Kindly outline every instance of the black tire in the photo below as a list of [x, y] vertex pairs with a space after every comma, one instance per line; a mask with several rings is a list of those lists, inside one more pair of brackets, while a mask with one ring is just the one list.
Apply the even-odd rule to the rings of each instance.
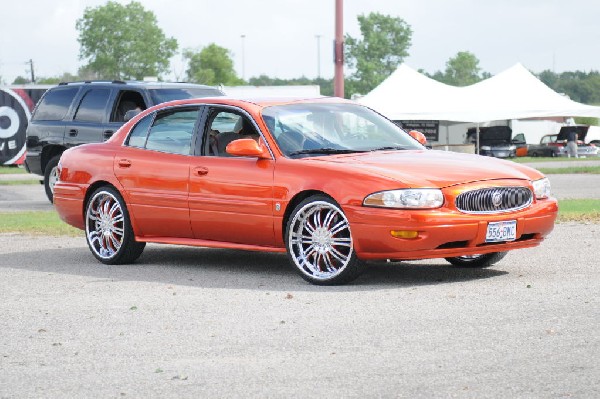
[[46, 166], [44, 173], [44, 184], [45, 190], [47, 197], [52, 204], [53, 202], [53, 197], [54, 185], [56, 181], [57, 175], [57, 166], [60, 159], [60, 154], [50, 159]]
[[532, 152], [531, 155], [533, 157], [538, 157], [538, 153], [536, 152]]
[[365, 269], [364, 263], [358, 259], [354, 250], [351, 232], [349, 223], [339, 205], [329, 197], [322, 195], [314, 195], [300, 202], [292, 211], [286, 226], [285, 235], [285, 242], [290, 263], [305, 281], [318, 285], [338, 285], [347, 283], [357, 278]]
[[507, 252], [495, 252], [497, 253], [492, 253], [469, 256], [455, 257], [444, 258], [454, 266], [458, 267], [467, 268], [484, 268], [489, 267], [493, 265], [501, 260], [506, 256]]
[[145, 247], [146, 242], [136, 242], [125, 202], [117, 190], [110, 186], [104, 186], [97, 189], [91, 194], [85, 208], [85, 228], [86, 240], [92, 253], [100, 262], [111, 265], [132, 263], [141, 255]]

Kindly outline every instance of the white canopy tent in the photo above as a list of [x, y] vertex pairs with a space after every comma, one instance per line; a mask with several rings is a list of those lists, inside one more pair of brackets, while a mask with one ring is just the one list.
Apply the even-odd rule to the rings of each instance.
[[467, 87], [455, 87], [440, 83], [423, 75], [402, 63], [395, 72], [369, 93], [356, 101], [374, 109], [393, 120], [435, 120], [480, 123], [498, 120], [566, 116], [585, 116], [600, 117], [600, 107], [586, 105], [573, 101], [549, 88], [519, 63], [489, 79]]

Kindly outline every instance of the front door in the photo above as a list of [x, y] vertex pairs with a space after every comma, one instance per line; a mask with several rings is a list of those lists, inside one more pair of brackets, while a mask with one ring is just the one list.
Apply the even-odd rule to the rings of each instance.
[[204, 156], [194, 157], [190, 165], [190, 191], [189, 198], [190, 216], [194, 237], [201, 239], [264, 246], [274, 245], [273, 204], [273, 183], [274, 159], [258, 159], [254, 157], [232, 157], [220, 150], [226, 147], [222, 140], [231, 141], [236, 138], [253, 138], [258, 140], [260, 136], [256, 126], [247, 115], [236, 109], [215, 107], [209, 111], [205, 128], [205, 137], [203, 149]]

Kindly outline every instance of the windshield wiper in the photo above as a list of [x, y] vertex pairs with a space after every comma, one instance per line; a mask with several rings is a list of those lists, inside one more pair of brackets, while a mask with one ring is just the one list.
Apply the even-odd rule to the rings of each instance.
[[405, 146], [383, 146], [385, 147], [381, 147], [370, 150], [371, 151], [376, 151], [393, 150], [405, 150], [408, 148]]
[[289, 156], [307, 154], [341, 154], [356, 153], [367, 152], [363, 150], [344, 149], [328, 148], [318, 148], [316, 149], [309, 149], [294, 151], [288, 154]]

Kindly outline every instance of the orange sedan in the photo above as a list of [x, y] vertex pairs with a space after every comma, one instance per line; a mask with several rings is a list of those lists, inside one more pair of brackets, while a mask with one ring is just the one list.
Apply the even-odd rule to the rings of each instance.
[[91, 253], [105, 265], [135, 262], [148, 242], [262, 251], [287, 252], [290, 262], [303, 278], [314, 284], [341, 284], [354, 280], [365, 267], [365, 260], [446, 258], [453, 266], [486, 267], [498, 262], [510, 250], [538, 246], [553, 228], [558, 209], [556, 200], [551, 197], [549, 182], [540, 172], [525, 166], [494, 158], [429, 150], [423, 146], [423, 136], [408, 133], [370, 109], [345, 100], [325, 98], [307, 100], [249, 101], [222, 97], [177, 101], [154, 106], [135, 117], [104, 143], [79, 146], [64, 152], [59, 165], [59, 180], [55, 187], [55, 207], [63, 220], [84, 231]]

